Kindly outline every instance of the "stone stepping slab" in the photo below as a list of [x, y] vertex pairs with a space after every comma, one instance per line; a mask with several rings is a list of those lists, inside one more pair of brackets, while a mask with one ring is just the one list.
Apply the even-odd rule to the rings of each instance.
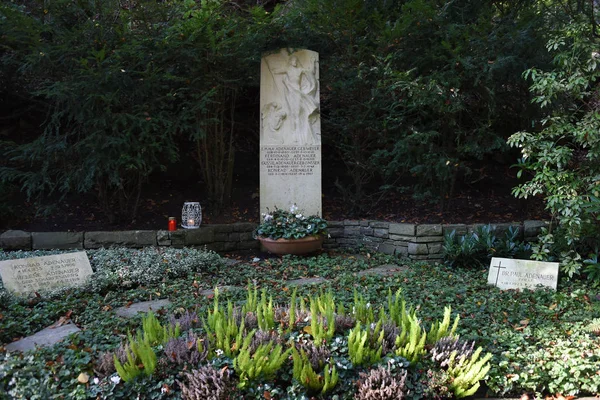
[[118, 307], [115, 311], [116, 315], [120, 316], [124, 318], [132, 318], [136, 316], [138, 312], [146, 313], [150, 311], [150, 310], [155, 311], [168, 306], [172, 303], [167, 299], [162, 299], [160, 300], [146, 301], [142, 302], [134, 303], [128, 306]]
[[387, 264], [380, 266], [358, 272], [358, 276], [372, 275], [387, 276], [391, 276], [399, 274], [404, 272], [408, 270], [408, 267], [404, 266], [401, 266], [393, 264]]
[[303, 278], [286, 281], [285, 284], [287, 286], [299, 286], [306, 285], [321, 284], [327, 282], [327, 279], [320, 277], [314, 277], [312, 278]]
[[233, 259], [225, 257], [223, 257], [222, 260], [225, 266], [233, 266], [238, 264], [241, 263], [241, 260]]
[[5, 346], [5, 349], [10, 352], [23, 352], [35, 349], [36, 346], [45, 347], [49, 347], [61, 341], [71, 334], [79, 332], [80, 330], [74, 323], [69, 323], [58, 327], [50, 326], [30, 336], [21, 339]]

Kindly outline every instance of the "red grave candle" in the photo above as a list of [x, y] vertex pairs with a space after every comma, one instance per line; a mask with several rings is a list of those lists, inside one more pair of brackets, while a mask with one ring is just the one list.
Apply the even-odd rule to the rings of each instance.
[[176, 231], [177, 227], [176, 217], [169, 217], [168, 224], [168, 230], [171, 231]]

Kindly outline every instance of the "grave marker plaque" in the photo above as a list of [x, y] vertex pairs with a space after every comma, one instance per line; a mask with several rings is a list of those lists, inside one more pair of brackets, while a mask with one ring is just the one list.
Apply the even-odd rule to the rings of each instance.
[[534, 289], [540, 285], [557, 290], [558, 272], [559, 263], [555, 262], [542, 262], [536, 261], [501, 258], [492, 258], [488, 275], [488, 284], [495, 286], [502, 290], [511, 289]]
[[82, 286], [93, 273], [86, 252], [74, 252], [54, 255], [11, 260], [4, 261], [0, 261], [0, 277], [5, 288], [10, 291], [20, 295], [66, 287]]
[[288, 209], [295, 203], [305, 215], [322, 215], [321, 202], [321, 133], [320, 122], [318, 53], [308, 50], [294, 51], [282, 48], [279, 52], [263, 56], [261, 63], [261, 78], [260, 101], [261, 118], [260, 123], [260, 212], [265, 213], [275, 208]]

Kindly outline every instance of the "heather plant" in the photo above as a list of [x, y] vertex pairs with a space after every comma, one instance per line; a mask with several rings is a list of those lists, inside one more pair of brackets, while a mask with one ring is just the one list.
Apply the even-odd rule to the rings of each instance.
[[142, 331], [138, 330], [137, 335], [139, 337], [143, 337], [143, 341], [148, 343], [152, 346], [160, 345], [164, 344], [170, 340], [179, 336], [181, 331], [180, 326], [177, 324], [174, 326], [170, 324], [162, 325], [155, 316], [153, 312], [149, 311], [146, 315], [142, 317]]
[[382, 329], [382, 323], [380, 320], [373, 329], [369, 326], [362, 328], [360, 322], [358, 322], [355, 328], [351, 330], [348, 336], [348, 355], [351, 362], [357, 366], [368, 366], [379, 362], [382, 357], [384, 331]]
[[431, 359], [437, 363], [442, 367], [448, 367], [450, 363], [451, 357], [454, 353], [454, 359], [460, 360], [471, 357], [473, 354], [475, 342], [471, 342], [463, 341], [458, 338], [450, 337], [443, 337], [437, 341], [431, 351]]
[[354, 297], [353, 314], [356, 320], [357, 321], [365, 324], [369, 324], [375, 322], [375, 318], [373, 310], [370, 303], [364, 298], [365, 297], [354, 288]]
[[181, 333], [196, 327], [199, 325], [200, 321], [196, 312], [192, 311], [188, 311], [186, 310], [183, 314], [177, 317], [173, 314], [169, 316], [169, 324], [174, 327], [179, 325]]
[[425, 346], [427, 335], [423, 327], [422, 328], [417, 319], [416, 314], [409, 314], [405, 325], [396, 339], [396, 355], [403, 357], [413, 364], [419, 361], [425, 352]]
[[122, 344], [113, 352], [110, 351], [101, 353], [98, 357], [96, 364], [95, 370], [99, 372], [103, 376], [107, 376], [112, 374], [116, 372], [114, 360], [116, 356], [116, 358], [121, 364], [125, 364], [127, 361], [128, 348], [127, 344]]
[[[338, 376], [335, 365], [327, 363], [321, 368], [315, 368], [314, 364], [309, 355], [308, 356], [302, 347], [299, 352], [295, 347], [292, 348], [293, 364], [293, 378], [307, 388], [309, 394], [317, 393], [324, 394], [332, 390], [336, 385], [338, 381]], [[321, 375], [315, 371], [323, 371], [323, 375]]]
[[427, 335], [427, 344], [433, 344], [439, 341], [443, 338], [447, 338], [448, 337], [453, 338], [454, 336], [460, 320], [460, 316], [458, 313], [456, 316], [452, 328], [450, 328], [451, 313], [452, 309], [447, 305], [444, 309], [444, 316], [442, 321], [434, 321]]
[[216, 369], [209, 365], [205, 365], [184, 374], [186, 383], [177, 381], [182, 391], [182, 398], [185, 400], [226, 400], [235, 390], [231, 376], [231, 372], [226, 369]]
[[[233, 357], [237, 354], [245, 332], [244, 323], [244, 319], [236, 317], [240, 314], [235, 311], [231, 301], [228, 302], [226, 310], [219, 303], [219, 292], [217, 287], [215, 290], [212, 311], [209, 312], [204, 323], [204, 327], [209, 339], [209, 341], [214, 349], [223, 352], [229, 357]], [[232, 345], [237, 342], [237, 346]]]
[[323, 368], [325, 363], [329, 361], [331, 356], [331, 352], [327, 346], [323, 345], [317, 346], [314, 342], [308, 341], [302, 341], [295, 344], [296, 350], [301, 352], [306, 358], [310, 363], [313, 370], [317, 371], [321, 371]]
[[325, 293], [321, 292], [319, 296], [311, 297], [310, 302], [311, 323], [310, 328], [311, 335], [317, 344], [327, 343], [333, 336], [335, 332], [335, 302], [332, 294], [330, 291]]
[[157, 356], [147, 338], [133, 337], [129, 334], [128, 339], [128, 345], [125, 349], [127, 362], [121, 363], [116, 354], [113, 356], [114, 366], [120, 378], [127, 382], [131, 381], [142, 374], [149, 376], [153, 373], [157, 363]]
[[251, 331], [244, 339], [238, 354], [233, 361], [234, 368], [239, 377], [238, 387], [241, 388], [247, 387], [250, 383], [259, 379], [268, 380], [273, 379], [291, 353], [292, 349], [283, 351], [283, 345], [270, 342], [259, 345], [253, 353], [251, 349], [252, 340], [255, 332]]
[[249, 352], [253, 354], [257, 351], [259, 347], [263, 345], [267, 345], [270, 343], [276, 345], [283, 345], [283, 339], [278, 333], [274, 331], [270, 331], [256, 330], [252, 336], [252, 340], [249, 346]]
[[122, 363], [117, 354], [113, 355], [114, 366], [121, 379], [127, 382], [132, 380], [142, 374], [148, 376], [152, 374], [157, 364], [157, 356], [152, 346], [162, 345], [179, 336], [181, 330], [177, 324], [174, 328], [170, 323], [164, 326], [157, 320], [152, 311], [149, 311], [142, 319], [142, 329], [138, 331], [135, 337], [128, 333], [128, 346], [124, 347], [126, 362]]
[[480, 386], [480, 382], [486, 375], [490, 369], [489, 361], [493, 355], [489, 353], [479, 359], [483, 348], [479, 347], [470, 357], [464, 357], [458, 358], [458, 353], [454, 351], [451, 355], [448, 364], [448, 374], [452, 379], [449, 388], [457, 398], [461, 398], [470, 396], [474, 394]]
[[198, 337], [198, 335], [192, 331], [188, 331], [187, 334], [180, 337], [172, 338], [164, 344], [164, 354], [168, 361], [180, 365], [189, 364], [187, 365], [195, 366], [207, 359], [209, 352], [206, 338]]
[[392, 373], [389, 367], [379, 366], [367, 372], [360, 372], [360, 379], [357, 384], [358, 388], [357, 392], [354, 398], [356, 400], [387, 400], [396, 399], [400, 400], [409, 394], [409, 389], [406, 385], [407, 371], [405, 370], [401, 373]]

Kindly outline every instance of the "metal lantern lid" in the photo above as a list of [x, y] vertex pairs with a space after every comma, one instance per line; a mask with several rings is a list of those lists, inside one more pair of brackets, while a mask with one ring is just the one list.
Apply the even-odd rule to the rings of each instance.
[[199, 229], [202, 219], [202, 214], [201, 207], [199, 202], [185, 202], [182, 209], [182, 213], [181, 224], [182, 228], [189, 229]]

